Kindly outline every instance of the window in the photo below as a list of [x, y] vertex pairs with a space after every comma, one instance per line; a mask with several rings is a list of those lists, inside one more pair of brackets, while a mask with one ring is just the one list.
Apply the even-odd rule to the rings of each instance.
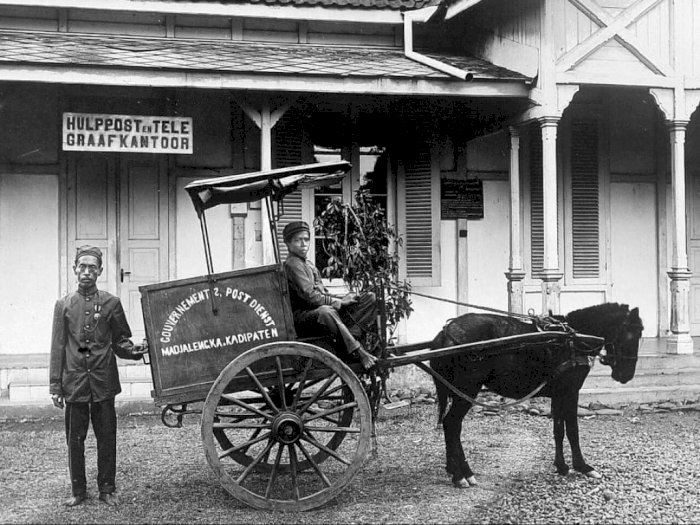
[[531, 241], [530, 246], [531, 277], [536, 278], [540, 276], [544, 265], [544, 233], [543, 210], [543, 178], [542, 155], [542, 144], [539, 126], [533, 126], [532, 132], [529, 135], [529, 145], [530, 159], [529, 163], [530, 179], [530, 222], [531, 226], [530, 237]]
[[[325, 187], [315, 188], [313, 191], [313, 215], [312, 222], [323, 213], [329, 203], [334, 200], [343, 200], [343, 187], [344, 181]], [[314, 261], [316, 266], [325, 278], [325, 272], [322, 270], [327, 266], [328, 255], [325, 249], [324, 244], [325, 239], [319, 227], [314, 227]], [[342, 155], [340, 150], [315, 147], [314, 156], [316, 162], [329, 162], [342, 160]], [[330, 278], [341, 277], [338, 275], [331, 275]]]
[[574, 279], [594, 279], [600, 277], [600, 232], [598, 142], [598, 122], [593, 119], [581, 119], [573, 121], [571, 137], [571, 247], [572, 275]]
[[387, 200], [388, 154], [384, 148], [376, 147], [360, 147], [360, 187], [368, 190], [374, 201], [379, 204], [386, 214], [387, 208]]
[[[598, 120], [576, 118], [571, 122], [569, 176], [566, 199], [565, 257], [559, 258], [562, 266], [566, 260], [567, 275], [575, 280], [586, 279], [597, 279], [601, 277], [600, 178], [599, 169]], [[529, 143], [530, 159], [530, 261], [532, 278], [538, 278], [543, 268], [544, 244], [542, 150], [541, 136], [536, 128], [531, 134]]]
[[[299, 119], [294, 111], [290, 110], [283, 117], [274, 128], [273, 156], [274, 168], [288, 167], [303, 164], [303, 130]], [[302, 192], [299, 190], [286, 196], [283, 200], [281, 207], [276, 210], [280, 215], [277, 222], [277, 229], [278, 245], [281, 261], [285, 260], [288, 252], [282, 237], [282, 232], [285, 226], [291, 222], [302, 220]]]
[[435, 163], [436, 156], [432, 154], [429, 145], [417, 146], [402, 159], [402, 172], [399, 176], [398, 189], [400, 204], [398, 208], [399, 228], [404, 240], [403, 263], [407, 278], [416, 286], [440, 286], [440, 229], [439, 198], [439, 168]]

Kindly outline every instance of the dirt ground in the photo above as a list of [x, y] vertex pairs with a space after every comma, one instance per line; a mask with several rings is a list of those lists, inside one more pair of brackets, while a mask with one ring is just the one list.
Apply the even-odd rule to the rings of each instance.
[[468, 415], [462, 435], [465, 448], [480, 485], [464, 490], [453, 488], [444, 469], [443, 432], [435, 428], [435, 407], [430, 404], [398, 409], [378, 422], [379, 455], [367, 461], [364, 469], [336, 499], [317, 510], [291, 514], [256, 511], [245, 506], [226, 493], [204, 459], [197, 416], [191, 416], [182, 429], [165, 428], [156, 416], [132, 415], [119, 418], [118, 480], [119, 508], [108, 508], [96, 498], [94, 437], [90, 434], [86, 446], [90, 499], [82, 506], [71, 510], [60, 505], [70, 492], [62, 419], [1, 423], [0, 440], [2, 487], [0, 494], [0, 523], [475, 523], [691, 523], [700, 521], [700, 464], [698, 460], [700, 412], [628, 413], [622, 416], [598, 416], [580, 419], [583, 452], [604, 477], [595, 481], [575, 473], [562, 477], [554, 473], [550, 419], [513, 410], [496, 415], [478, 414]]

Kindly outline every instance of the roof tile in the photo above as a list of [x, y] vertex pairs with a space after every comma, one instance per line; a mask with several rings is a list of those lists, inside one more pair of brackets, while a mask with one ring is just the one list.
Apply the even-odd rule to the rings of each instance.
[[[400, 48], [372, 48], [368, 47], [223, 41], [125, 37], [48, 32], [44, 33], [12, 31], [0, 31], [0, 63], [115, 67], [120, 68], [145, 68], [167, 70], [186, 70], [265, 74], [360, 77], [385, 77], [411, 79], [451, 79], [446, 74], [407, 58]], [[475, 80], [502, 80], [525, 81], [524, 76], [473, 57], [429, 53], [429, 56], [473, 73]]]
[[243, 1], [239, 0], [220, 0], [216, 1], [206, 0], [174, 0], [181, 1], [229, 5], [263, 4], [268, 5], [283, 5], [310, 6], [337, 7], [402, 10], [407, 9], [418, 9], [429, 6], [439, 4], [441, 0], [247, 0]]

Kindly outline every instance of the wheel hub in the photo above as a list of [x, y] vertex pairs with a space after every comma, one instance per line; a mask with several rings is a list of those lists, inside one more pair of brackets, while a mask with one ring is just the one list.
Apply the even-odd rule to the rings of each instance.
[[272, 427], [273, 436], [280, 442], [286, 444], [292, 444], [298, 441], [302, 434], [304, 426], [300, 417], [293, 413], [286, 412], [277, 416], [274, 421]]

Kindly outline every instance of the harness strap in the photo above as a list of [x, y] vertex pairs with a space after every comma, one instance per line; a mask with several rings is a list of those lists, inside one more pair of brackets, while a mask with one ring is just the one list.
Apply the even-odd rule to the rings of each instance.
[[555, 379], [561, 374], [578, 366], [590, 366], [588, 357], [584, 356], [585, 362], [577, 355], [572, 340], [567, 341], [571, 351], [570, 358], [557, 366], [550, 376], [529, 393], [520, 399], [500, 404], [491, 404], [480, 402], [477, 399], [462, 392], [440, 374], [424, 363], [419, 361], [414, 364], [429, 374], [445, 386], [455, 395], [475, 405], [491, 409], [500, 410], [520, 404], [530, 399], [536, 395], [551, 381]]
[[521, 399], [503, 404], [490, 404], [481, 402], [474, 398], [464, 393], [459, 390], [441, 375], [424, 363], [419, 361], [414, 364], [431, 375], [433, 377], [445, 386], [455, 395], [473, 404], [487, 408], [500, 410], [514, 406], [528, 400], [537, 394], [548, 383], [549, 379], [544, 381], [531, 392], [522, 398]]

